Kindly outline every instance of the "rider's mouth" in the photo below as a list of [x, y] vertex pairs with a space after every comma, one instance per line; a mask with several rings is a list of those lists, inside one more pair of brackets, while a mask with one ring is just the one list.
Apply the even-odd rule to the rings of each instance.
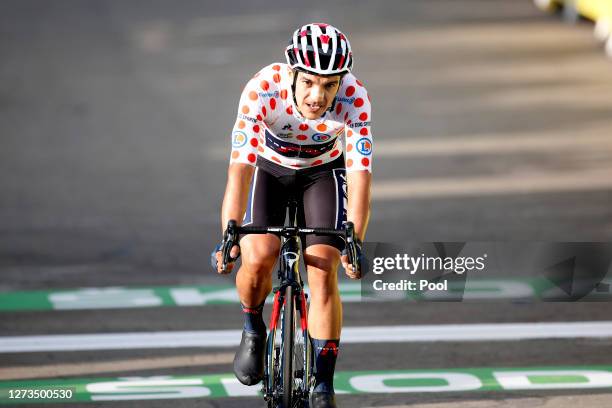
[[309, 111], [312, 113], [316, 113], [316, 112], [320, 111], [323, 106], [319, 104], [312, 104], [306, 103], [307, 106]]

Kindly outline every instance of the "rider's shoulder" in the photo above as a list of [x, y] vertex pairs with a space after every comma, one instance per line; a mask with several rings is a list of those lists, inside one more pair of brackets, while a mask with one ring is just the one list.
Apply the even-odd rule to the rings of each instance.
[[339, 91], [345, 91], [348, 89], [348, 93], [367, 93], [367, 91], [364, 83], [360, 80], [352, 73], [348, 72], [343, 78]]
[[270, 87], [276, 86], [288, 75], [290, 70], [289, 66], [285, 63], [276, 62], [266, 66], [262, 68], [256, 73], [252, 77], [249, 82], [255, 83], [261, 85], [262, 81], [266, 81]]

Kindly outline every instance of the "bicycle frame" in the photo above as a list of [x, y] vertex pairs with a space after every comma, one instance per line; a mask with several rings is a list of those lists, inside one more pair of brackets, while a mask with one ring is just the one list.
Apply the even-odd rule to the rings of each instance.
[[[299, 268], [299, 262], [301, 258], [300, 243], [298, 235], [299, 229], [287, 229], [288, 234], [283, 235], [281, 248], [279, 253], [278, 286], [274, 288], [274, 297], [272, 313], [270, 319], [265, 368], [263, 393], [270, 406], [275, 407], [283, 398], [282, 393], [290, 392], [294, 395], [287, 399], [298, 405], [296, 400], [307, 406], [312, 372], [312, 363], [310, 341], [308, 333], [307, 296], [303, 289], [303, 283]], [[286, 344], [283, 340], [281, 344], [282, 350], [277, 347], [276, 340], [283, 307], [293, 309], [283, 313], [281, 333], [285, 333], [288, 329], [293, 337], [293, 327], [294, 323], [293, 318], [287, 319], [288, 313], [295, 313], [294, 318], [299, 314], [301, 335], [304, 347], [302, 365], [303, 371], [295, 373], [295, 367], [290, 367], [291, 378], [273, 378], [279, 373], [287, 374], [285, 367], [279, 368], [279, 364], [285, 364], [284, 360], [279, 363], [278, 358], [288, 352], [293, 355], [294, 344]], [[302, 378], [300, 389], [285, 390], [285, 385], [293, 382], [293, 375]], [[295, 203], [291, 201], [289, 207], [289, 219], [295, 221]], [[287, 299], [288, 295], [292, 299]]]
[[[307, 296], [304, 292], [302, 280], [299, 269], [299, 261], [301, 257], [299, 234], [310, 234], [342, 237], [345, 241], [350, 265], [357, 269], [356, 262], [357, 258], [353, 223], [347, 221], [345, 230], [322, 228], [302, 228], [296, 226], [297, 203], [291, 199], [289, 203], [289, 219], [292, 225], [279, 227], [257, 227], [251, 226], [239, 227], [234, 220], [230, 220], [224, 235], [224, 242], [221, 250], [223, 255], [222, 270], [231, 260], [230, 251], [233, 246], [238, 244], [240, 234], [254, 233], [259, 234], [271, 233], [281, 237], [282, 242], [279, 254], [278, 286], [274, 288], [274, 299], [266, 347], [264, 370], [263, 393], [269, 408], [284, 408], [307, 407], [310, 388], [312, 381], [312, 350], [308, 330]], [[302, 343], [301, 358], [301, 370], [294, 370], [294, 347]], [[277, 345], [277, 332], [279, 328], [279, 321], [282, 337]], [[299, 315], [299, 330], [296, 324]]]

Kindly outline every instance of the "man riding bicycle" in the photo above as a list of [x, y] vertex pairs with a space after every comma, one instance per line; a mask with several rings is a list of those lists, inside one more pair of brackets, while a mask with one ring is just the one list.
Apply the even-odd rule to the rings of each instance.
[[[351, 73], [353, 59], [349, 42], [344, 34], [329, 24], [308, 24], [295, 31], [285, 52], [287, 64], [275, 63], [263, 68], [247, 83], [240, 100], [237, 119], [232, 134], [232, 150], [221, 217], [223, 227], [231, 220], [243, 220], [242, 225], [283, 225], [288, 200], [293, 197], [299, 200], [298, 215], [299, 226], [341, 229], [346, 220], [354, 222], [356, 236], [363, 241], [369, 219], [372, 154], [371, 115], [370, 100], [364, 85]], [[340, 261], [350, 278], [360, 279], [360, 271], [349, 268], [347, 256], [342, 254], [344, 243], [341, 238], [309, 235], [302, 238], [310, 292], [308, 325], [315, 355], [315, 381], [311, 406], [315, 408], [336, 407], [333, 380], [342, 323], [342, 307], [339, 295], [337, 272]], [[274, 235], [246, 235], [232, 250], [232, 257], [242, 256], [242, 265], [237, 273], [236, 284], [245, 320], [240, 347], [234, 360], [234, 373], [243, 384], [254, 385], [263, 378], [266, 328], [262, 315], [265, 300], [272, 288], [272, 272], [280, 247], [280, 239]], [[233, 262], [222, 271], [220, 245], [214, 250], [212, 261], [219, 273], [231, 273]]]

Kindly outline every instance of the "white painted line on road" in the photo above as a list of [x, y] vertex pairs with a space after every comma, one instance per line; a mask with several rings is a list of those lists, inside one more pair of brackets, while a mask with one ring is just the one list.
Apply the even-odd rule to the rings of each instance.
[[[342, 334], [342, 344], [409, 342], [458, 341], [507, 341], [533, 339], [612, 338], [612, 321], [595, 321], [589, 322], [521, 323], [486, 324], [468, 324], [397, 326], [345, 327]], [[118, 333], [56, 335], [14, 336], [0, 337], [0, 353], [67, 351], [136, 349], [179, 348], [221, 348], [234, 347], [239, 344], [240, 330], [217, 330], [215, 331], [181, 331], [159, 332]]]
[[561, 150], [569, 150], [573, 152], [580, 149], [585, 150], [597, 150], [596, 146], [599, 145], [601, 149], [612, 150], [612, 145], [608, 132], [602, 130], [594, 134], [587, 134], [578, 136], [574, 133], [550, 135], [540, 133], [528, 134], [521, 134], [511, 137], [501, 134], [494, 134], [476, 137], [412, 139], [397, 139], [376, 141], [376, 156], [381, 157], [448, 156], [486, 154], [499, 154], [533, 152], [540, 152], [549, 153]]
[[155, 357], [136, 359], [127, 359], [98, 362], [84, 362], [46, 365], [35, 365], [0, 367], [0, 380], [28, 379], [60, 377], [70, 375], [88, 375], [113, 372], [143, 370], [183, 367], [199, 367], [220, 364], [228, 364], [232, 362], [234, 357], [234, 352], [218, 353], [211, 352], [210, 354], [197, 354], [181, 356]]
[[434, 178], [408, 179], [379, 181], [372, 186], [372, 196], [374, 200], [392, 200], [460, 196], [475, 196], [505, 194], [517, 194], [571, 192], [612, 189], [612, 168], [569, 172], [518, 172], [494, 176], [483, 176], [452, 178]]

